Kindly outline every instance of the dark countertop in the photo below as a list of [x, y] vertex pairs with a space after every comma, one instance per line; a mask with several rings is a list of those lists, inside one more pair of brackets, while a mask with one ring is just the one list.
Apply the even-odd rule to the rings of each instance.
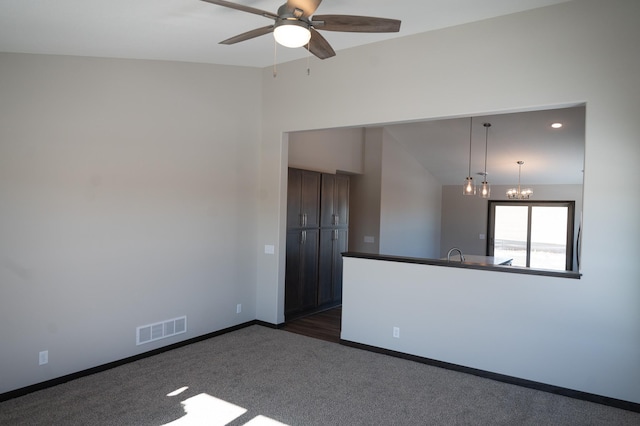
[[[492, 256], [470, 255], [464, 255], [464, 263], [488, 266], [507, 265], [511, 265], [513, 258], [501, 258]], [[460, 262], [460, 258], [458, 254], [456, 254], [451, 256], [451, 260], [448, 262]], [[441, 258], [440, 260], [445, 260], [446, 262], [447, 258]]]
[[[390, 255], [385, 255], [355, 252], [344, 252], [341, 256], [346, 257], [395, 262], [441, 266], [448, 267], [483, 270], [520, 274], [547, 276], [564, 278], [579, 279], [582, 274], [572, 271], [564, 271], [537, 269], [497, 264], [492, 264], [454, 261], [453, 259], [449, 261], [441, 259], [419, 258]], [[486, 258], [484, 255], [480, 257]]]

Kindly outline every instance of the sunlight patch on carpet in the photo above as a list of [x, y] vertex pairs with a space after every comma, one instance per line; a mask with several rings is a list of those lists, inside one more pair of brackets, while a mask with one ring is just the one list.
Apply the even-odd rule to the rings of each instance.
[[229, 423], [244, 414], [247, 410], [243, 408], [212, 396], [205, 393], [202, 393], [185, 400], [181, 402], [186, 414], [182, 417], [165, 425], [174, 426], [223, 426]]
[[[248, 410], [241, 407], [204, 393], [202, 393], [182, 401], [181, 403], [186, 414], [182, 417], [174, 421], [165, 424], [162, 426], [223, 426], [231, 422], [246, 413]], [[244, 426], [287, 426], [287, 425], [262, 415], [258, 415], [247, 423]], [[176, 396], [188, 389], [186, 386], [167, 394], [167, 396]]]
[[176, 396], [182, 393], [188, 389], [188, 386], [184, 386], [171, 392], [166, 395], [169, 396]]
[[244, 426], [288, 426], [285, 424], [277, 421], [261, 415], [254, 417], [251, 421], [250, 421], [245, 424]]

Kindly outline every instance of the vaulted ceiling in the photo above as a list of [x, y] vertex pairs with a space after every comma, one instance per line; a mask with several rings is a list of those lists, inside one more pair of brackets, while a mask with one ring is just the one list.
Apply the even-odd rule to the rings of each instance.
[[[219, 6], [199, 0], [55, 0], [1, 0], [0, 5], [0, 52], [9, 52], [178, 61], [260, 67], [307, 57], [309, 53], [303, 48], [291, 49], [279, 46], [275, 50], [273, 36], [265, 35], [233, 45], [220, 45], [220, 41], [244, 32], [267, 25], [274, 22], [261, 16]], [[495, 184], [515, 181], [517, 174], [516, 160], [524, 160], [523, 178], [532, 183], [582, 183], [582, 166], [584, 154], [584, 108], [550, 110], [545, 112], [481, 117], [475, 117], [471, 175], [481, 181], [477, 173], [483, 171], [485, 134], [482, 122], [490, 122], [488, 170], [491, 182]], [[568, 0], [351, 0], [347, 1], [323, 0], [316, 14], [346, 14], [384, 17], [402, 20], [400, 32], [381, 34], [321, 32], [339, 55], [348, 55], [351, 47], [467, 23], [560, 3]], [[458, 118], [449, 120], [428, 121], [387, 126], [389, 133], [414, 152], [427, 168], [445, 184], [461, 183], [468, 168], [469, 118]], [[236, 3], [274, 13], [285, 0], [232, 0]], [[549, 129], [550, 121], [564, 121], [566, 126], [557, 131]]]
[[[273, 22], [261, 16], [223, 7], [198, 0], [1, 0], [0, 5], [0, 52], [12, 52], [181, 61], [261, 67], [271, 66], [275, 60], [279, 63], [306, 57], [308, 53], [302, 48], [290, 49], [279, 46], [274, 59], [274, 41], [270, 34], [230, 46], [217, 44], [222, 40], [250, 30], [268, 25]], [[515, 1], [495, 0], [324, 0], [318, 8], [317, 14], [342, 14], [384, 17], [402, 20], [400, 33], [374, 34], [322, 32], [339, 56], [344, 49], [383, 40], [486, 19], [563, 2], [568, 0], [519, 0]], [[237, 3], [275, 13], [284, 0], [232, 0]]]

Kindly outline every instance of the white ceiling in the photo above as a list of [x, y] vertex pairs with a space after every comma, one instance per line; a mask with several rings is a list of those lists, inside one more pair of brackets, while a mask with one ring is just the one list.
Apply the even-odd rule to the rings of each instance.
[[[219, 45], [219, 41], [274, 22], [263, 17], [196, 0], [1, 0], [0, 4], [0, 52], [11, 52], [180, 61], [261, 67], [266, 67], [274, 64], [274, 43], [272, 37], [268, 35], [233, 45]], [[341, 50], [386, 39], [414, 34], [564, 2], [565, 0], [353, 0], [346, 1], [324, 0], [317, 10], [317, 14], [351, 14], [399, 19], [403, 22], [399, 33], [385, 34], [369, 34], [324, 32], [323, 34], [339, 55], [345, 54]], [[285, 0], [234, 0], [238, 3], [274, 13]], [[307, 57], [305, 49], [290, 49], [279, 47], [277, 53], [277, 63]]]
[[[274, 63], [274, 43], [272, 36], [267, 35], [233, 45], [219, 45], [220, 40], [272, 23], [270, 19], [196, 0], [1, 0], [0, 5], [0, 52], [10, 52], [179, 61], [260, 67], [268, 67]], [[493, 123], [489, 135], [489, 180], [494, 184], [512, 184], [517, 178], [517, 160], [524, 160], [523, 183], [581, 183], [584, 152], [584, 109], [577, 110], [565, 109], [519, 115], [506, 115], [477, 118], [474, 125], [472, 174], [482, 171], [484, 166], [484, 120]], [[392, 18], [402, 20], [400, 32], [391, 34], [323, 33], [339, 56], [349, 54], [344, 49], [396, 37], [400, 37], [564, 2], [569, 0], [324, 0], [317, 10], [317, 14], [348, 14]], [[461, 184], [468, 169], [468, 119], [453, 119], [388, 126], [389, 133], [416, 153], [427, 168], [444, 184]], [[307, 50], [277, 47], [277, 63], [308, 57]], [[244, 5], [273, 12], [286, 0], [234, 0]], [[548, 124], [552, 121], [562, 121], [567, 124], [559, 131], [549, 131]], [[552, 155], [547, 148], [554, 148]]]

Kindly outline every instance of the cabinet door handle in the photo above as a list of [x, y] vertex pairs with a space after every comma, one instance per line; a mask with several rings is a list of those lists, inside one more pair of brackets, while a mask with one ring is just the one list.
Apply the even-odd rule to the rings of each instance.
[[340, 224], [339, 223], [339, 215], [337, 214], [332, 215], [334, 216], [334, 220], [333, 224], [336, 225]]
[[301, 237], [300, 242], [302, 244], [306, 243], [306, 239], [307, 235], [306, 236], [306, 231], [302, 231], [301, 233]]
[[303, 226], [307, 226], [307, 215], [305, 212], [303, 215]]
[[336, 242], [339, 238], [339, 233], [337, 229], [333, 231], [333, 240], [336, 240]]

